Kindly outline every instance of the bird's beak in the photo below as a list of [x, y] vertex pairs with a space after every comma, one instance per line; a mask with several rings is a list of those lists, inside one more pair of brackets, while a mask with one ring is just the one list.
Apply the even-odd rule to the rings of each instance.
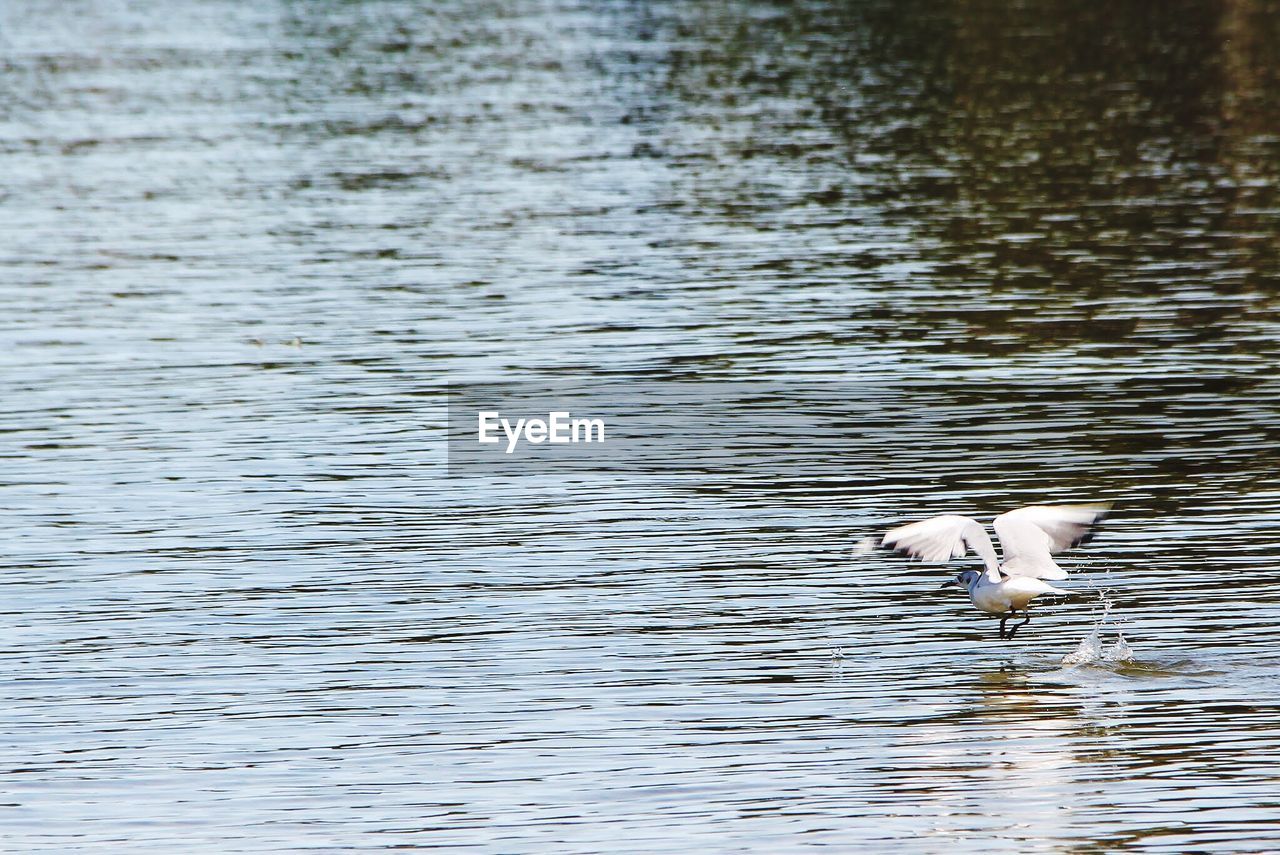
[[959, 587], [959, 582], [953, 579], [941, 585], [939, 589], [944, 589], [952, 587]]

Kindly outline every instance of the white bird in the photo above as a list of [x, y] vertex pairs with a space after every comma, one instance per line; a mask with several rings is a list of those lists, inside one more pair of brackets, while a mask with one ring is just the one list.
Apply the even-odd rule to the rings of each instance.
[[[1072, 592], [1047, 585], [1042, 579], [1059, 580], [1067, 578], [1067, 573], [1053, 561], [1052, 555], [1086, 542], [1091, 537], [1091, 527], [1105, 518], [1111, 504], [1098, 504], [1025, 507], [996, 516], [993, 523], [1005, 561], [999, 561], [987, 529], [972, 518], [956, 515], [942, 515], [896, 528], [886, 533], [880, 545], [927, 562], [945, 562], [965, 555], [969, 549], [982, 557], [986, 572], [967, 570], [941, 587], [965, 587], [974, 606], [983, 612], [1000, 616], [1000, 639], [1012, 639], [1018, 628], [1030, 622], [1028, 606], [1033, 598], [1047, 593], [1067, 595]], [[1020, 610], [1024, 620], [1006, 631], [1005, 623]]]

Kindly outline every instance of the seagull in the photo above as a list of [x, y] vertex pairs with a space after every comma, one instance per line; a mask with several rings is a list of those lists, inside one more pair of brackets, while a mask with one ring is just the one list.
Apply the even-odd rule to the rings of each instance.
[[[999, 632], [1001, 640], [1012, 639], [1020, 627], [1030, 622], [1028, 607], [1031, 600], [1043, 594], [1068, 595], [1072, 593], [1040, 581], [1067, 579], [1067, 572], [1057, 565], [1051, 555], [1088, 542], [1092, 526], [1104, 519], [1111, 507], [1109, 503], [1024, 507], [996, 516], [993, 523], [1005, 561], [999, 561], [987, 529], [972, 518], [958, 515], [941, 515], [892, 529], [884, 535], [881, 546], [927, 562], [942, 563], [965, 555], [970, 549], [981, 557], [986, 571], [966, 570], [941, 587], [965, 587], [975, 608], [1001, 618]], [[1023, 620], [1006, 630], [1006, 622], [1021, 609]]]

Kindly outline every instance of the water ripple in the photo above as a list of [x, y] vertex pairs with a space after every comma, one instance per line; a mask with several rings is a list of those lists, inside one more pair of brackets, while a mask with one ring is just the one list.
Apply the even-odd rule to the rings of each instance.
[[[3, 701], [5, 846], [16, 851], [272, 851], [429, 846], [485, 851], [1077, 850], [1275, 850], [1280, 666], [1277, 314], [1280, 232], [1274, 3], [939, 7], [911, 2], [547, 3], [386, 3], [326, 3], [9, 3], [0, 15], [0, 152], [0, 366], [4, 379]], [[446, 389], [527, 383], [738, 384], [720, 404], [748, 420], [776, 411], [783, 387], [847, 440], [826, 456], [776, 433], [725, 451], [703, 435], [649, 445], [628, 468], [503, 475], [448, 466]], [[964, 601], [937, 590], [943, 571], [854, 547], [887, 528], [944, 509], [988, 516], [1024, 502], [1112, 499], [1118, 512], [1096, 541], [1063, 561], [1081, 595], [1046, 608], [1010, 643]]]

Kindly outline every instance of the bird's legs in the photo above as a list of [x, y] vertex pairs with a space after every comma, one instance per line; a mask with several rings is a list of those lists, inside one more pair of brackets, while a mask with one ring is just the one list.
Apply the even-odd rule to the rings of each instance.
[[1016, 611], [1011, 611], [1008, 615], [1003, 617], [1001, 623], [1001, 637], [1006, 640], [1010, 640], [1014, 638], [1018, 629], [1030, 622], [1029, 610], [1024, 607], [1023, 614], [1023, 620], [1019, 623], [1014, 625], [1005, 632], [1004, 627], [1005, 621], [1012, 617], [1016, 617]]

